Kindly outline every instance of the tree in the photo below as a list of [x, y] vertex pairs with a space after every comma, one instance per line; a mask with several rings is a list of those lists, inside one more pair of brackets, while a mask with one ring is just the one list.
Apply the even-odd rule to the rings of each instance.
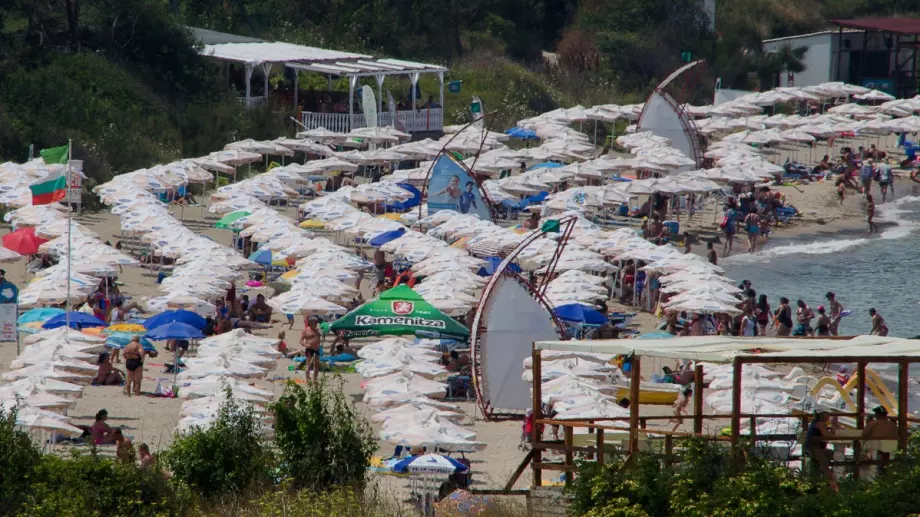
[[14, 515], [27, 496], [32, 470], [39, 464], [41, 457], [39, 450], [32, 444], [29, 435], [16, 429], [17, 410], [7, 412], [0, 406], [0, 515]]
[[295, 487], [324, 491], [337, 486], [363, 487], [371, 456], [376, 449], [376, 440], [369, 424], [345, 395], [341, 378], [332, 386], [325, 376], [317, 383], [311, 383], [305, 389], [291, 382], [286, 386], [284, 394], [271, 408], [275, 415], [275, 440], [284, 460], [280, 466], [284, 475], [293, 481]]
[[221, 406], [216, 420], [207, 428], [194, 428], [188, 435], [179, 437], [159, 458], [173, 474], [175, 480], [195, 488], [206, 498], [228, 493], [260, 487], [269, 483], [271, 469], [274, 461], [271, 451], [263, 444], [261, 422], [251, 409], [234, 400], [228, 390], [226, 400]]

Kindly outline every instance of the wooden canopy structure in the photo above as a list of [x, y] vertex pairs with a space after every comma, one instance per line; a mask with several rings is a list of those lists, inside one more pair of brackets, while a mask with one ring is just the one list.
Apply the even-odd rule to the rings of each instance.
[[[919, 421], [908, 416], [908, 381], [909, 365], [920, 361], [920, 340], [873, 336], [830, 338], [749, 338], [716, 336], [702, 336], [655, 340], [543, 341], [534, 343], [532, 352], [534, 429], [532, 437], [534, 451], [527, 457], [533, 469], [535, 487], [542, 484], [542, 470], [561, 470], [567, 473], [577, 471], [572, 458], [575, 452], [583, 452], [600, 462], [604, 461], [604, 431], [621, 429], [602, 422], [628, 421], [628, 454], [638, 450], [640, 437], [649, 421], [666, 420], [673, 416], [642, 416], [640, 403], [629, 403], [629, 418], [596, 419], [591, 421], [547, 419], [541, 412], [542, 393], [541, 364], [543, 351], [582, 352], [624, 355], [631, 358], [629, 401], [639, 401], [642, 357], [655, 357], [733, 364], [732, 405], [731, 414], [703, 414], [703, 366], [697, 363], [694, 374], [694, 404], [692, 433], [654, 430], [649, 432], [664, 437], [665, 451], [669, 454], [674, 438], [694, 436], [729, 442], [735, 451], [740, 446], [742, 422], [748, 419], [755, 425], [757, 419], [797, 418], [807, 424], [809, 415], [779, 414], [747, 414], [742, 411], [742, 369], [745, 364], [805, 364], [856, 363], [858, 377], [855, 413], [836, 412], [831, 415], [856, 418], [856, 429], [863, 429], [866, 421], [866, 366], [871, 363], [898, 364], [897, 416], [899, 449], [904, 450], [907, 445], [909, 423]], [[730, 419], [730, 437], [703, 434], [704, 420]], [[596, 444], [589, 447], [575, 447], [572, 437], [574, 428], [586, 428], [595, 434]], [[543, 425], [560, 425], [564, 432], [564, 444], [543, 441], [541, 429]], [[565, 452], [565, 464], [544, 463], [541, 456], [545, 449]], [[853, 441], [856, 467], [874, 462], [860, 459], [861, 438], [830, 439], [834, 441]], [[790, 435], [771, 436], [757, 435], [757, 441], [790, 440]], [[566, 475], [566, 482], [571, 481], [571, 475]]]

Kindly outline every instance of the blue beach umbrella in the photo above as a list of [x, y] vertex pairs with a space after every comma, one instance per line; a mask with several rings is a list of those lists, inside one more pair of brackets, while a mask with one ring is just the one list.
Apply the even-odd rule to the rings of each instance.
[[288, 263], [281, 258], [277, 258], [271, 250], [267, 248], [262, 248], [252, 253], [248, 258], [249, 261], [266, 266], [284, 266]]
[[[116, 332], [109, 335], [108, 336], [105, 342], [106, 347], [114, 349], [124, 349], [136, 334], [127, 332]], [[140, 342], [144, 350], [151, 351], [156, 351], [155, 345], [148, 338], [140, 338]]]
[[[93, 315], [80, 312], [71, 311], [69, 314], [69, 324], [71, 328], [80, 327], [106, 327], [106, 323]], [[51, 329], [67, 326], [68, 315], [66, 314], [59, 314], [47, 320], [42, 326], [42, 328]]]
[[529, 168], [528, 170], [534, 170], [542, 168], [560, 168], [565, 166], [561, 163], [546, 161], [548, 162], [542, 162], [535, 165]]
[[[477, 273], [480, 276], [489, 276], [493, 275], [503, 260], [502, 258], [494, 256], [485, 258], [486, 264], [480, 267]], [[509, 263], [508, 270], [519, 274], [522, 270], [516, 263]]]
[[505, 131], [506, 134], [513, 138], [522, 139], [522, 140], [537, 139], [538, 137], [535, 131], [515, 126]]
[[149, 330], [145, 336], [152, 340], [159, 341], [173, 339], [183, 340], [200, 339], [206, 337], [199, 330], [192, 326], [185, 323], [177, 322], [171, 322], [159, 326]]
[[426, 454], [408, 458], [396, 463], [392, 470], [397, 473], [405, 473], [450, 474], [464, 472], [469, 468], [456, 460], [447, 456], [436, 454]]
[[37, 308], [24, 312], [17, 320], [17, 324], [21, 325], [34, 322], [45, 322], [54, 317], [65, 313], [64, 309], [54, 308]]
[[565, 321], [595, 325], [602, 325], [607, 322], [607, 318], [603, 313], [584, 305], [576, 303], [557, 306], [554, 311], [557, 317]]
[[400, 228], [395, 230], [387, 231], [377, 235], [370, 240], [369, 244], [374, 247], [378, 247], [383, 245], [402, 236], [406, 233], [406, 228]]
[[199, 330], [204, 329], [207, 325], [206, 319], [196, 313], [186, 310], [178, 309], [180, 310], [169, 310], [150, 317], [143, 322], [143, 326], [148, 330], [169, 323], [178, 322], [187, 324]]

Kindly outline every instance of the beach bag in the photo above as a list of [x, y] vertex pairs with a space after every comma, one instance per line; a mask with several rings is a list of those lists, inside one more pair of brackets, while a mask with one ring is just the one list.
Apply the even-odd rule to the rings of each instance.
[[723, 218], [722, 222], [719, 224], [719, 228], [723, 229], [727, 227], [729, 223], [729, 218], [726, 214]]

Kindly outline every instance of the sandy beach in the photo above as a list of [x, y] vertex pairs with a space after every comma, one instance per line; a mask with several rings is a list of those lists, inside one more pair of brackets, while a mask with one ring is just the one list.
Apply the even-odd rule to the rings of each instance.
[[[99, 387], [87, 386], [75, 409], [68, 412], [78, 424], [90, 424], [97, 410], [107, 409], [112, 423], [123, 427], [136, 443], [148, 443], [154, 452], [168, 447], [172, 441], [183, 400], [148, 396], [130, 397], [123, 395], [120, 387]], [[494, 489], [503, 487], [526, 454], [519, 449], [521, 421], [486, 422], [475, 404], [469, 401], [457, 401], [468, 416], [466, 423], [478, 434], [477, 439], [489, 444], [486, 451], [469, 455], [476, 487]], [[798, 207], [802, 213], [801, 221], [788, 227], [778, 228], [774, 235], [783, 237], [820, 232], [829, 233], [861, 224], [861, 201], [856, 197], [850, 198], [841, 206], [829, 182], [817, 182], [812, 184], [777, 188], [785, 195], [788, 202]], [[135, 301], [158, 294], [155, 272], [139, 267], [125, 267], [119, 278], [123, 292]], [[181, 210], [184, 224], [197, 233], [208, 236], [217, 242], [230, 244], [231, 232], [214, 228], [215, 216], [197, 208]], [[119, 238], [119, 218], [107, 212], [81, 214], [75, 220], [100, 234], [101, 239], [115, 243]], [[290, 371], [291, 361], [283, 358], [265, 379], [254, 384], [280, 395], [289, 379], [302, 379], [303, 374]], [[163, 363], [172, 355], [161, 348], [156, 359], [148, 359], [144, 375], [144, 391], [150, 394], [159, 382], [172, 383], [171, 375], [163, 373]], [[290, 331], [286, 321], [274, 321], [269, 329], [256, 331], [257, 335], [276, 337], [281, 330], [287, 331], [286, 342], [296, 347], [303, 324], [299, 317]], [[354, 372], [341, 375], [345, 392], [356, 400], [359, 408], [368, 415], [373, 411], [362, 402], [361, 377]], [[378, 475], [383, 493], [403, 494], [406, 480]], [[17, 354], [15, 343], [5, 343], [0, 348], [0, 371], [6, 371]], [[639, 313], [632, 322], [641, 333], [653, 330], [658, 322], [651, 313]], [[6, 265], [7, 278], [21, 286], [26, 280], [24, 262]], [[672, 409], [668, 406], [643, 406], [643, 414], [668, 414]], [[716, 229], [707, 213], [692, 223], [712, 231]], [[384, 458], [391, 454], [393, 446], [381, 442], [378, 454]], [[529, 486], [531, 479], [529, 469], [517, 482], [516, 487]], [[271, 293], [267, 287], [254, 290], [240, 290], [237, 296], [248, 293], [252, 299], [257, 292]], [[909, 180], [901, 180], [897, 188], [902, 191], [915, 188]], [[643, 370], [646, 377], [659, 370], [662, 365], [655, 364]], [[371, 284], [366, 280], [362, 287], [366, 298], [370, 298]], [[629, 309], [614, 303], [611, 308], [617, 310]], [[180, 217], [180, 208], [173, 208], [174, 216]]]

